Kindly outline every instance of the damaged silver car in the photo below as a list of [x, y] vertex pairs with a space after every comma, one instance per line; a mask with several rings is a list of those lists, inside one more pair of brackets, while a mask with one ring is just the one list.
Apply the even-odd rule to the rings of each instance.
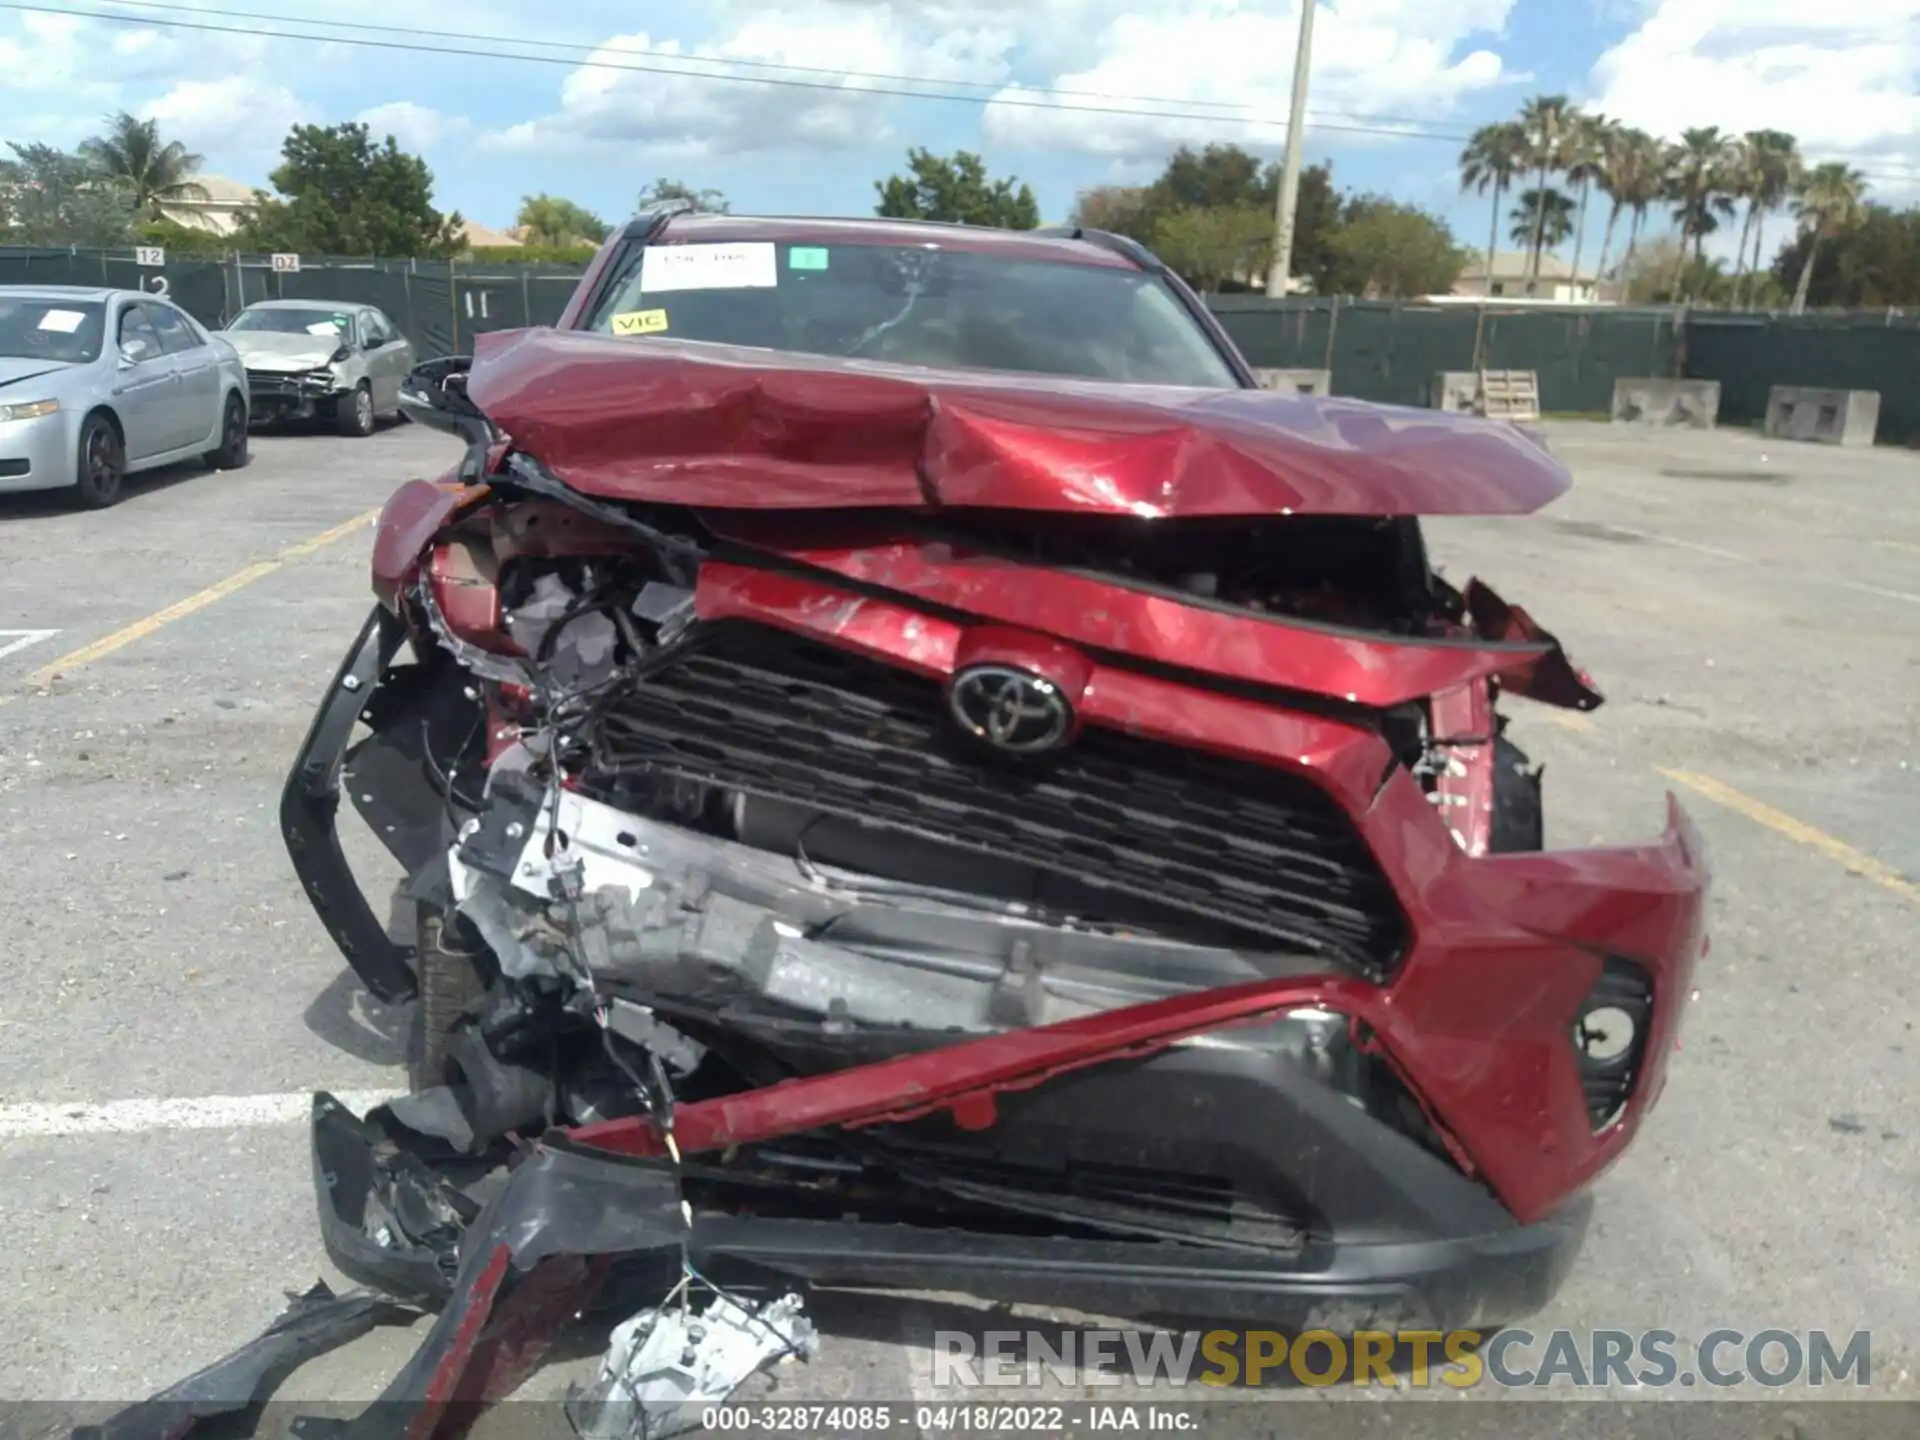
[[416, 362], [415, 349], [389, 317], [375, 307], [322, 300], [271, 300], [242, 309], [223, 333], [246, 365], [253, 417], [257, 423], [315, 420], [333, 423], [341, 434], [352, 437], [370, 436], [381, 417], [400, 417], [400, 387]]

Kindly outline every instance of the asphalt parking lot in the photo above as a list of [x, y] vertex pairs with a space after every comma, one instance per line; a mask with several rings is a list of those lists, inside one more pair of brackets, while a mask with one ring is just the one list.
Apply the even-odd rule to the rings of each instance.
[[[0, 504], [0, 818], [12, 901], [0, 914], [0, 1235], [0, 1400], [130, 1402], [220, 1355], [279, 1313], [281, 1292], [327, 1272], [314, 1226], [303, 1107], [314, 1087], [361, 1097], [400, 1087], [402, 1018], [358, 995], [290, 875], [274, 820], [279, 787], [317, 698], [370, 601], [364, 568], [372, 512], [401, 479], [438, 472], [455, 454], [448, 439], [405, 425], [360, 441], [306, 435], [257, 437], [251, 467], [222, 475], [190, 467], [136, 483], [117, 509], [77, 515], [30, 497]], [[1662, 1106], [1600, 1190], [1596, 1229], [1557, 1304], [1530, 1329], [1872, 1331], [1874, 1394], [1920, 1399], [1920, 1120], [1913, 1108], [1920, 1038], [1920, 455], [1774, 446], [1749, 433], [1660, 435], [1554, 423], [1543, 428], [1578, 478], [1572, 495], [1536, 518], [1434, 523], [1431, 543], [1452, 579], [1477, 572], [1559, 634], [1610, 699], [1590, 718], [1515, 705], [1515, 736], [1547, 764], [1550, 844], [1651, 837], [1671, 789], [1697, 818], [1714, 855], [1713, 945]], [[926, 1345], [934, 1328], [978, 1319], [963, 1303], [921, 1298], [826, 1305], [823, 1357], [780, 1381], [789, 1396], [919, 1398], [935, 1394]], [[344, 1402], [372, 1398], [411, 1344], [405, 1332], [375, 1334], [291, 1380], [284, 1395]], [[545, 1395], [587, 1363], [577, 1359], [532, 1382]]]

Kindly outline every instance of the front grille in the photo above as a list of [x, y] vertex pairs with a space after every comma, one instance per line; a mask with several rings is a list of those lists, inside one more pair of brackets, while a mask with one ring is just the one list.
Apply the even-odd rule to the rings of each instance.
[[296, 374], [281, 372], [268, 372], [249, 370], [247, 376], [250, 393], [258, 398], [285, 398], [289, 399], [310, 398], [324, 391], [327, 383], [324, 378], [309, 379]]
[[607, 703], [594, 738], [594, 764], [602, 773], [674, 777], [780, 800], [1032, 866], [1114, 896], [1117, 908], [1136, 913], [1142, 900], [1199, 931], [1265, 950], [1322, 958], [1376, 981], [1389, 976], [1405, 945], [1405, 922], [1386, 879], [1348, 817], [1317, 784], [1281, 771], [1090, 727], [1075, 744], [1036, 767], [1009, 770], [962, 746], [937, 683], [836, 649], [737, 621], [707, 630], [685, 657]]

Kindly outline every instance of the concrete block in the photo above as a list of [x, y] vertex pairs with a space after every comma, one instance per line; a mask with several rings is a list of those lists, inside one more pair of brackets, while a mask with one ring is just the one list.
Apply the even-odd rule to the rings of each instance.
[[1870, 447], [1874, 444], [1881, 399], [1879, 392], [1792, 386], [1771, 386], [1764, 433], [1773, 438], [1848, 446]]
[[1716, 425], [1721, 393], [1719, 381], [1652, 378], [1616, 379], [1613, 396], [1611, 417], [1613, 422], [1663, 427], [1710, 429]]
[[1443, 371], [1435, 374], [1429, 406], [1438, 410], [1462, 413], [1479, 413], [1481, 398], [1481, 380], [1479, 371]]
[[1331, 394], [1331, 371], [1327, 369], [1301, 368], [1269, 368], [1255, 370], [1255, 376], [1262, 388], [1301, 395], [1326, 396]]

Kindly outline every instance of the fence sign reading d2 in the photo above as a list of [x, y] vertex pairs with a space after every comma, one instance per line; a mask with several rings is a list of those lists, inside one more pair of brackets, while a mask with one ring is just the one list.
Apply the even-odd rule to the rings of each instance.
[[153, 246], [136, 247], [136, 264], [143, 268], [159, 268], [165, 265], [165, 247]]
[[296, 253], [273, 253], [270, 258], [272, 270], [276, 273], [297, 273], [300, 269], [300, 256]]

